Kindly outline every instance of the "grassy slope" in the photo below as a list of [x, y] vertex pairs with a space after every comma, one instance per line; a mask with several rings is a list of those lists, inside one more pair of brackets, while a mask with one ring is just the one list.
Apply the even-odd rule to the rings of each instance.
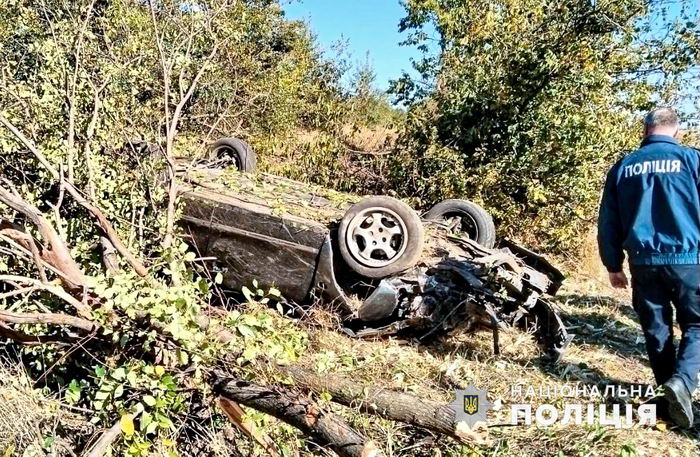
[[[563, 362], [553, 366], [541, 358], [531, 336], [519, 331], [508, 331], [501, 335], [502, 355], [493, 356], [490, 333], [485, 331], [475, 335], [454, 335], [426, 346], [398, 340], [360, 341], [351, 339], [331, 329], [309, 327], [311, 349], [301, 362], [322, 372], [346, 374], [357, 380], [388, 387], [447, 402], [453, 399], [453, 391], [471, 383], [490, 392], [491, 400], [501, 406], [491, 413], [489, 431], [479, 431], [481, 438], [491, 441], [488, 445], [459, 446], [447, 438], [435, 438], [428, 434], [387, 421], [362, 415], [351, 409], [321, 402], [345, 416], [360, 430], [384, 446], [387, 456], [618, 456], [697, 455], [698, 428], [690, 433], [678, 431], [667, 425], [617, 430], [610, 427], [588, 426], [556, 426], [545, 428], [530, 426], [508, 426], [510, 404], [519, 401], [511, 396], [510, 385], [549, 385], [580, 381], [588, 383], [650, 382], [651, 373], [645, 361], [642, 336], [632, 310], [627, 305], [629, 292], [615, 292], [606, 285], [603, 272], [589, 267], [587, 272], [573, 274], [558, 299], [562, 314], [576, 336]], [[5, 401], [1, 411], [6, 424], [21, 424], [28, 419], [27, 409], [39, 412], [38, 408], [14, 408], [8, 399], [23, 395], [24, 388], [18, 388], [15, 374], [4, 371], [0, 385], [0, 397]], [[42, 422], [52, 428], [54, 414], [49, 407]], [[265, 455], [258, 448], [250, 455]], [[63, 418], [75, 416], [63, 410]], [[318, 318], [331, 317], [321, 311]], [[246, 440], [239, 436], [239, 445]]]
[[[555, 366], [542, 359], [530, 336], [519, 331], [507, 331], [501, 338], [502, 356], [493, 356], [490, 333], [452, 336], [425, 347], [400, 341], [355, 341], [331, 331], [318, 331], [313, 334], [315, 350], [305, 361], [320, 370], [344, 373], [352, 377], [448, 402], [454, 398], [452, 392], [471, 383], [490, 392], [491, 400], [502, 405], [499, 410], [491, 413], [489, 432], [481, 435], [492, 441], [490, 445], [460, 448], [446, 439], [439, 440], [437, 448], [433, 445], [411, 448], [423, 438], [392, 424], [383, 424], [383, 434], [365, 430], [380, 442], [388, 440], [389, 455], [542, 456], [676, 456], [697, 455], [697, 440], [700, 436], [700, 427], [688, 433], [677, 430], [668, 424], [660, 423], [655, 427], [636, 427], [618, 430], [611, 427], [558, 425], [547, 428], [531, 426], [505, 426], [510, 420], [510, 404], [523, 402], [511, 397], [511, 385], [562, 385], [579, 381], [590, 384], [650, 383], [653, 378], [646, 359], [642, 334], [629, 301], [629, 291], [615, 291], [606, 284], [604, 272], [595, 267], [571, 275], [557, 300], [566, 323], [576, 335], [563, 361]], [[586, 403], [584, 399], [572, 401]]]

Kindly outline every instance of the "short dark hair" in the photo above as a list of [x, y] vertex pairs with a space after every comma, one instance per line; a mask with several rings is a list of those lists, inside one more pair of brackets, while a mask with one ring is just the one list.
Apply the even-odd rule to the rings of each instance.
[[677, 127], [679, 124], [679, 117], [673, 109], [668, 107], [660, 107], [649, 112], [645, 117], [645, 125], [648, 127]]

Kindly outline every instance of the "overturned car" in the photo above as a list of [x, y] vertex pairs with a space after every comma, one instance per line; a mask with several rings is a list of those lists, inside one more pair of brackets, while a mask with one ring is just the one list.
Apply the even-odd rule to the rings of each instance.
[[422, 339], [455, 329], [490, 328], [494, 333], [494, 348], [498, 352], [498, 329], [504, 326], [518, 326], [533, 331], [548, 353], [559, 359], [569, 341], [565, 327], [553, 307], [544, 297], [556, 293], [563, 280], [562, 274], [541, 256], [505, 240], [496, 247], [495, 229], [491, 217], [480, 206], [465, 200], [449, 200], [438, 204], [422, 216], [400, 200], [388, 196], [360, 197], [262, 173], [254, 173], [256, 159], [251, 147], [239, 139], [221, 139], [212, 146], [210, 161], [203, 163], [180, 163], [180, 194], [185, 207], [180, 221], [201, 256], [212, 260], [214, 269], [222, 274], [224, 287], [235, 290], [254, 282], [278, 288], [287, 299], [303, 305], [321, 301], [339, 311], [347, 334], [358, 337], [411, 333]]

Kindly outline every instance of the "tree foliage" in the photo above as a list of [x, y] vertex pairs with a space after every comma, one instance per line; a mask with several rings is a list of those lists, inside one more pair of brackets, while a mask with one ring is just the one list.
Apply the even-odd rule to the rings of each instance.
[[[421, 77], [416, 79], [406, 75], [392, 85], [397, 98], [409, 106], [409, 120], [402, 144], [403, 153], [395, 156], [393, 181], [407, 194], [427, 204], [448, 197], [470, 197], [482, 202], [497, 217], [504, 235], [522, 234], [526, 223], [528, 237], [545, 247], [574, 246], [590, 223], [598, 197], [602, 173], [618, 155], [634, 148], [640, 139], [639, 114], [659, 103], [680, 104], [679, 89], [687, 89], [689, 70], [698, 64], [698, 26], [688, 18], [690, 2], [657, 4], [642, 0], [607, 1], [569, 0], [555, 3], [541, 0], [466, 1], [414, 0], [406, 1], [407, 15], [400, 26], [411, 33], [408, 44], [421, 46], [427, 56], [415, 65]], [[667, 8], [682, 8], [670, 17]]]

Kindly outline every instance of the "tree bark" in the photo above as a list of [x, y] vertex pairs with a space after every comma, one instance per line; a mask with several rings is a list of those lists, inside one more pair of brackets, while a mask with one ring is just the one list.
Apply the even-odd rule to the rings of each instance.
[[19, 313], [0, 310], [0, 321], [10, 324], [43, 324], [67, 326], [76, 328], [88, 332], [94, 331], [98, 326], [93, 322], [89, 320], [65, 314], [47, 313]]
[[[36, 226], [43, 239], [51, 248], [46, 260], [53, 264], [64, 273], [73, 288], [83, 288], [86, 283], [86, 279], [83, 273], [77, 264], [73, 259], [68, 249], [52, 225], [47, 221], [39, 210], [21, 198], [0, 186], [0, 201], [6, 205], [24, 216]], [[24, 233], [19, 240], [15, 240], [20, 243], [26, 242]], [[7, 235], [12, 237], [12, 232], [5, 230]], [[49, 258], [53, 260], [53, 262], [49, 261]]]
[[451, 437], [463, 443], [474, 443], [475, 437], [455, 422], [455, 412], [446, 404], [370, 385], [362, 384], [350, 379], [325, 373], [322, 375], [298, 366], [278, 366], [278, 372], [291, 377], [298, 386], [318, 393], [327, 392], [332, 396], [332, 401], [348, 406], [357, 407], [364, 412], [392, 420], [416, 426]]
[[217, 390], [221, 396], [271, 415], [295, 427], [304, 433], [314, 438], [319, 444], [327, 445], [341, 457], [378, 457], [383, 454], [371, 441], [367, 442], [365, 438], [352, 428], [342, 419], [328, 412], [321, 410], [317, 405], [305, 398], [279, 387], [264, 387], [252, 384], [242, 380], [223, 380], [217, 384]]

